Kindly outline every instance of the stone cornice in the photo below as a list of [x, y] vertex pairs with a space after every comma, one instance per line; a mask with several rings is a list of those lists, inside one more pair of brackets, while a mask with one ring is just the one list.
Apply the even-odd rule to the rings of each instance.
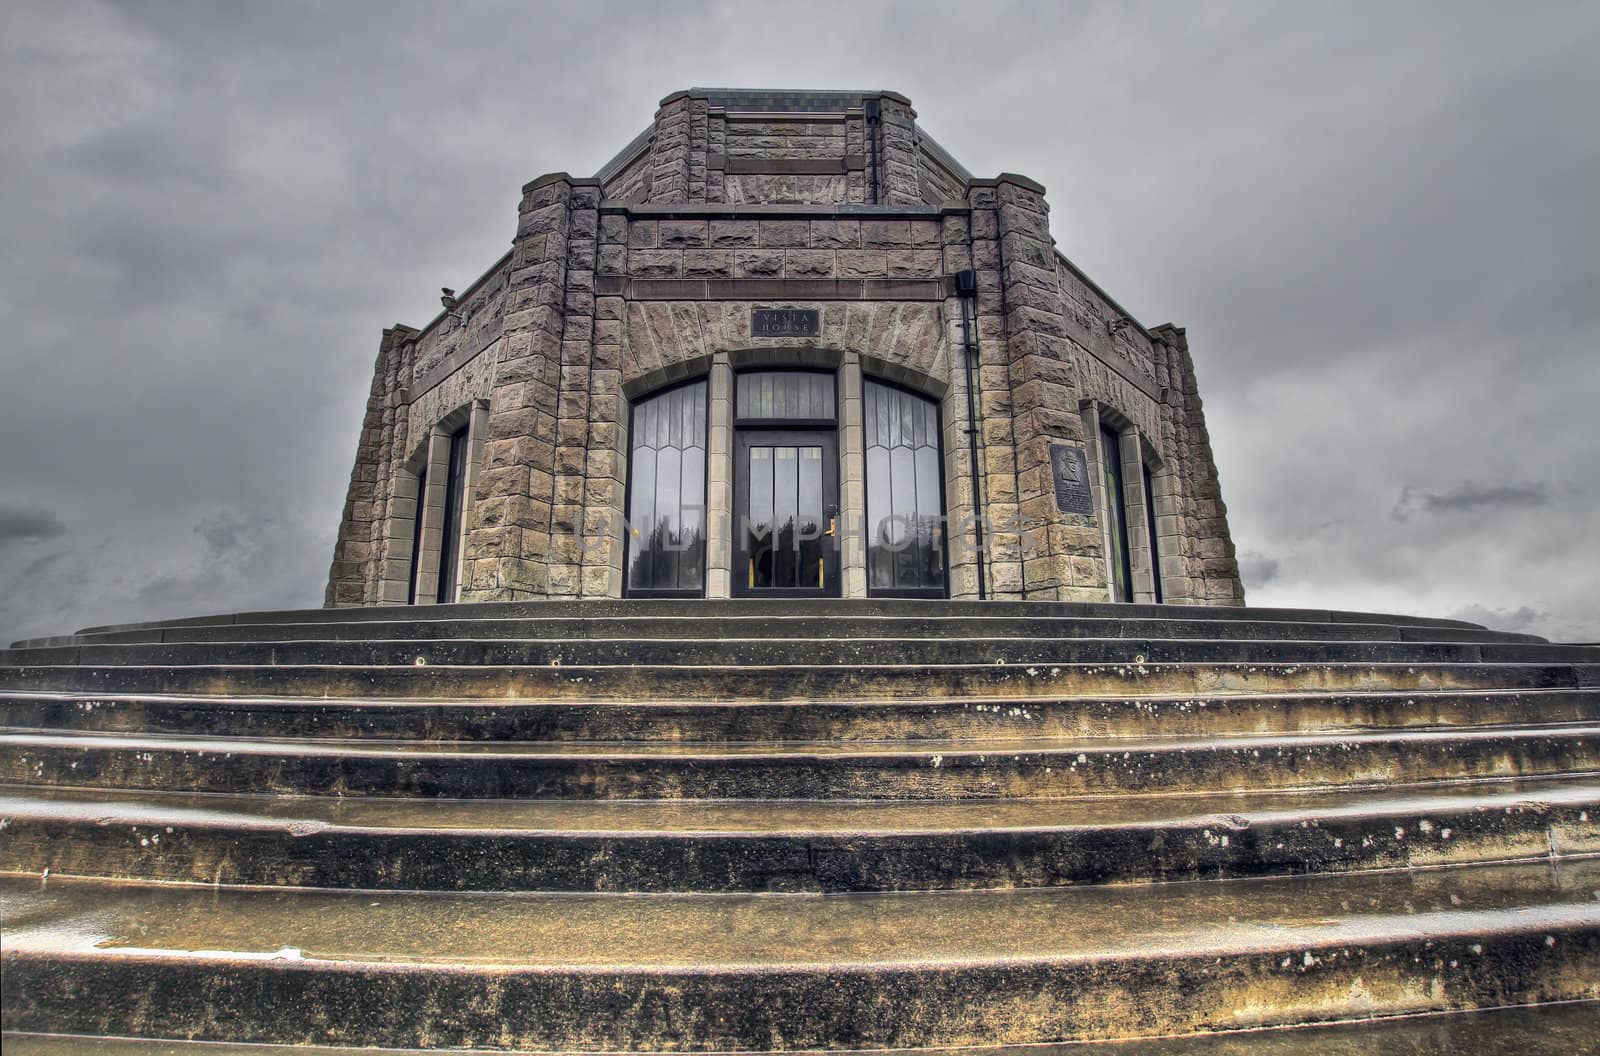
[[941, 301], [954, 294], [947, 278], [877, 278], [843, 279], [779, 278], [630, 278], [622, 276], [596, 276], [595, 293], [604, 296], [621, 296], [633, 301]]
[[918, 204], [897, 205], [825, 204], [764, 204], [634, 203], [608, 198], [600, 203], [599, 210], [602, 215], [626, 215], [640, 219], [900, 219], [916, 218], [934, 219], [947, 215], [967, 215], [973, 207], [966, 201], [948, 201], [936, 205]]

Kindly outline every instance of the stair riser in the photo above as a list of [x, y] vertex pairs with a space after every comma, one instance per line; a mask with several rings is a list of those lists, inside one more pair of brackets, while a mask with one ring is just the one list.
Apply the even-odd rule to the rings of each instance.
[[1067, 696], [1176, 695], [1224, 693], [1289, 693], [1315, 691], [1403, 692], [1436, 689], [1537, 689], [1578, 687], [1580, 675], [1572, 665], [1492, 664], [1332, 664], [1310, 665], [1218, 664], [1077, 665], [1064, 663], [928, 668], [913, 666], [687, 668], [683, 667], [447, 667], [432, 665], [401, 667], [0, 667], [0, 692], [17, 691], [235, 696], [360, 697], [419, 699], [766, 701], [912, 700], [1001, 697], [1018, 700]]
[[631, 618], [502, 620], [430, 620], [418, 618], [340, 623], [271, 623], [162, 628], [55, 636], [16, 643], [23, 648], [148, 643], [211, 643], [310, 640], [351, 641], [376, 640], [499, 639], [534, 641], [581, 641], [589, 639], [738, 638], [756, 636], [797, 639], [1014, 637], [1019, 638], [1115, 638], [1249, 640], [1542, 643], [1536, 636], [1452, 627], [1414, 627], [1379, 624], [1201, 620], [1130, 620], [1078, 618], [916, 618], [798, 617], [758, 619], [709, 616], [690, 619]]
[[86, 696], [63, 698], [0, 697], [0, 729], [268, 737], [370, 738], [467, 741], [738, 742], [765, 741], [876, 741], [946, 739], [1098, 738], [1112, 736], [1209, 736], [1399, 728], [1600, 722], [1600, 690], [1484, 694], [1320, 695], [1273, 697], [1217, 696], [1175, 699], [1077, 699], [1010, 702], [759, 704], [444, 704], [132, 699]]
[[638, 972], [439, 968], [91, 954], [53, 957], [8, 953], [2, 988], [8, 1029], [302, 1043], [516, 1047], [547, 1050], [620, 1051], [662, 1049], [776, 1050], [1019, 1044], [1082, 1038], [1157, 1035], [1249, 1025], [1594, 997], [1600, 977], [1600, 927], [1575, 914], [1537, 930], [1352, 944], [1310, 951], [1287, 936], [1257, 952], [1168, 956], [1106, 962], [1023, 962], [1007, 965], [879, 967], [870, 972], [806, 969]]
[[13, 784], [206, 792], [267, 792], [515, 799], [926, 799], [1031, 798], [1143, 792], [1302, 789], [1332, 785], [1363, 786], [1475, 777], [1531, 777], [1600, 770], [1600, 737], [1543, 733], [1532, 736], [1497, 735], [1465, 739], [1326, 741], [1280, 746], [1187, 746], [1126, 752], [1086, 745], [1081, 752], [1025, 750], [998, 754], [667, 756], [371, 754], [230, 749], [228, 741], [203, 751], [146, 742], [127, 745], [39, 745], [0, 738], [0, 781]]
[[857, 835], [513, 834], [431, 829], [404, 833], [329, 828], [314, 822], [197, 825], [182, 816], [147, 816], [137, 825], [119, 819], [113, 806], [100, 821], [34, 817], [12, 811], [0, 845], [0, 872], [220, 884], [380, 890], [629, 892], [838, 892], [1040, 887], [1326, 873], [1528, 859], [1600, 852], [1600, 801], [1489, 810], [1461, 808], [1426, 813], [1256, 819], [1216, 817], [1114, 828]]
[[[1136, 1050], [1119, 1041], [1076, 1043], [1064, 1056], [1307, 1056], [1369, 1056], [1373, 1053], [1419, 1056], [1517, 1052], [1521, 1056], [1570, 1056], [1587, 1051], [1600, 1033], [1600, 1000], [1371, 1018], [1362, 1013], [1351, 1019], [1262, 1031], [1204, 1032], [1139, 1043]], [[380, 1056], [344, 1047], [283, 1047], [194, 1042], [176, 1043], [167, 1039], [94, 1039], [71, 1035], [7, 1033], [3, 1035], [7, 1056]], [[886, 1056], [1054, 1056], [1010, 1048], [981, 1047], [974, 1049], [885, 1050]], [[457, 1056], [516, 1056], [502, 1050], [453, 1050]]]
[[1122, 663], [1474, 663], [1479, 661], [1557, 663], [1596, 659], [1600, 651], [1562, 645], [1482, 645], [1467, 643], [1310, 642], [1112, 639], [1030, 639], [672, 640], [619, 640], [606, 641], [532, 642], [489, 642], [468, 640], [110, 645], [0, 651], [0, 666], [85, 665], [89, 666], [302, 665], [330, 664], [373, 666], [416, 664], [534, 666], [563, 665], [772, 665]]

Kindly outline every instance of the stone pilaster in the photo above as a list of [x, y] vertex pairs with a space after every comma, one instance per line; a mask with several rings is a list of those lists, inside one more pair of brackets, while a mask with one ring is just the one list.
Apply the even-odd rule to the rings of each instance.
[[[978, 181], [969, 189], [971, 266], [977, 273], [977, 295], [973, 339], [978, 349], [977, 413], [979, 424], [979, 459], [976, 482], [981, 495], [981, 512], [984, 519], [987, 586], [992, 598], [1014, 600], [1023, 598], [1022, 542], [1018, 533], [1017, 472], [1009, 360], [1006, 339], [1006, 312], [998, 215], [999, 199], [996, 181]], [[965, 385], [964, 372], [959, 383]]]
[[378, 532], [379, 557], [370, 582], [369, 603], [389, 605], [405, 604], [409, 596], [414, 522], [418, 509], [416, 481], [405, 476], [405, 464], [410, 454], [409, 385], [412, 378], [418, 332], [408, 327], [397, 327], [385, 385], [390, 399], [384, 413], [384, 462], [382, 468], [383, 524]]
[[[845, 155], [866, 159], [868, 150], [866, 125], [863, 111], [859, 108], [852, 108], [846, 111], [845, 134]], [[849, 170], [846, 175], [846, 201], [852, 204], [862, 204], [868, 201], [868, 170], [864, 167]]]
[[[687, 92], [678, 92], [663, 99], [656, 115], [650, 157], [652, 176], [648, 200], [654, 202], [685, 202], [690, 201], [692, 124], [695, 102]], [[704, 160], [702, 147], [701, 168], [703, 174]]]
[[475, 515], [467, 543], [469, 574], [462, 600], [525, 600], [548, 594], [557, 428], [562, 370], [563, 311], [567, 300], [567, 266], [575, 180], [563, 172], [536, 179], [524, 188], [508, 288], [503, 350], [491, 396], [483, 465], [474, 501]]
[[[595, 295], [594, 302], [593, 335], [589, 376], [588, 447], [585, 466], [581, 594], [588, 598], [620, 597], [623, 581], [623, 524], [626, 489], [628, 403], [621, 389], [626, 321], [626, 299], [618, 294]], [[626, 215], [610, 215], [600, 218], [596, 247], [595, 284], [626, 276], [628, 267], [628, 221]]]
[[1120, 464], [1126, 499], [1126, 518], [1134, 599], [1137, 603], [1154, 603], [1154, 558], [1150, 546], [1151, 531], [1150, 512], [1154, 509], [1153, 498], [1145, 492], [1145, 454], [1139, 430], [1131, 425], [1122, 430]]
[[704, 204], [707, 200], [708, 180], [707, 159], [709, 137], [709, 120], [708, 105], [704, 99], [691, 99], [689, 115], [689, 146], [687, 192], [687, 201]]
[[839, 468], [840, 512], [832, 542], [840, 547], [839, 559], [842, 595], [847, 598], [862, 598], [867, 596], [866, 536], [863, 512], [866, 508], [863, 372], [860, 355], [856, 350], [849, 350], [838, 372], [839, 394], [838, 451], [840, 464]]
[[1084, 441], [1077, 384], [1066, 352], [1068, 344], [1043, 187], [1025, 178], [1005, 173], [996, 182], [996, 217], [1001, 252], [1007, 355], [1011, 388], [1019, 522], [1023, 552], [1023, 592], [1028, 599], [1103, 600], [1106, 584], [1105, 558], [1099, 530], [1090, 518], [1061, 512], [1056, 505], [1050, 449], [1056, 443], [1082, 448]]
[[734, 422], [733, 392], [734, 374], [728, 352], [715, 352], [708, 381], [708, 462], [706, 496], [706, 597], [714, 599], [731, 597], [733, 533], [738, 529], [733, 509], [733, 484], [732, 473]]
[[922, 202], [914, 122], [916, 115], [905, 96], [885, 92], [880, 98], [880, 201], [889, 204], [917, 204]]
[[386, 461], [383, 445], [385, 416], [390, 401], [386, 383], [392, 352], [394, 330], [385, 330], [376, 361], [339, 528], [325, 596], [327, 607], [360, 605], [369, 600], [368, 587], [376, 556], [373, 548], [374, 524], [381, 516], [380, 481]]
[[425, 482], [417, 497], [417, 516], [422, 519], [421, 531], [417, 534], [421, 549], [420, 560], [416, 562], [415, 578], [411, 585], [415, 604], [424, 605], [438, 603], [440, 586], [444, 572], [440, 560], [444, 545], [443, 533], [449, 465], [450, 435], [437, 425], [428, 433]]
[[570, 182], [569, 218], [555, 442], [554, 479], [551, 498], [551, 539], [548, 554], [548, 593], [552, 596], [571, 596], [581, 593], [582, 548], [579, 537], [584, 522], [590, 457], [592, 367], [596, 318], [595, 275], [597, 259], [599, 183], [574, 180]]
[[[706, 155], [725, 155], [727, 150], [726, 113], [723, 107], [708, 107], [707, 114]], [[708, 167], [706, 173], [706, 183], [704, 200], [709, 203], [721, 203], [726, 200], [725, 183], [725, 170], [721, 167], [713, 169]]]
[[1162, 566], [1182, 574], [1167, 581], [1183, 588], [1170, 590], [1167, 600], [1178, 604], [1243, 605], [1244, 595], [1197, 382], [1184, 328], [1166, 324], [1151, 330], [1165, 361], [1168, 388], [1162, 411], [1164, 429], [1170, 423], [1172, 448], [1178, 455], [1174, 477], [1165, 482], [1167, 494], [1160, 497], [1171, 512], [1167, 524], [1158, 505], [1158, 546], [1163, 549]]
[[[945, 544], [947, 553], [950, 598], [975, 601], [978, 597], [977, 497], [980, 483], [978, 473], [984, 457], [981, 394], [975, 391], [973, 404], [977, 421], [978, 454], [975, 465], [969, 440], [968, 374], [962, 299], [952, 290], [944, 302], [945, 347], [949, 348], [948, 388], [942, 401], [941, 415], [945, 476]], [[943, 274], [950, 276], [975, 267], [971, 238], [971, 214], [950, 214], [941, 218], [940, 239]], [[970, 332], [973, 341], [982, 345], [975, 321]], [[998, 291], [998, 273], [991, 269], [991, 288]], [[992, 252], [997, 250], [997, 243], [991, 239], [988, 244]]]

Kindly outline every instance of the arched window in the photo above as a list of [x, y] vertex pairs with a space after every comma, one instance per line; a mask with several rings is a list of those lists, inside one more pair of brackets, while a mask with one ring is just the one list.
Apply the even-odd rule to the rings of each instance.
[[628, 592], [635, 595], [700, 596], [705, 591], [706, 541], [707, 384], [703, 378], [654, 395], [634, 404], [631, 416], [625, 578]]
[[939, 408], [937, 402], [871, 379], [863, 379], [863, 420], [866, 461], [866, 536], [868, 591], [880, 595], [945, 596], [946, 584]]

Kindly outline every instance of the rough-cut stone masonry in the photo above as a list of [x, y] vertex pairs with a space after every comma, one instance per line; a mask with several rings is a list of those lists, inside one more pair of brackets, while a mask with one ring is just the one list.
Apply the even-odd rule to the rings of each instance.
[[[427, 326], [384, 331], [325, 599], [332, 606], [405, 603], [418, 582], [437, 583], [443, 487], [423, 470], [444, 467], [452, 431], [467, 429], [473, 463], [459, 518], [460, 601], [623, 594], [623, 541], [605, 534], [627, 506], [630, 403], [695, 376], [709, 379], [707, 595], [725, 596], [729, 588], [727, 515], [731, 505], [731, 383], [738, 368], [800, 366], [835, 370], [840, 392], [838, 492], [845, 513], [861, 508], [865, 486], [859, 417], [862, 379], [882, 378], [939, 404], [950, 596], [977, 597], [979, 561], [991, 597], [1103, 601], [1112, 593], [1104, 459], [1121, 466], [1134, 600], [1197, 604], [1241, 604], [1243, 596], [1185, 331], [1173, 325], [1145, 329], [1057, 250], [1044, 188], [1023, 176], [973, 177], [921, 129], [908, 99], [891, 92], [773, 92], [690, 89], [664, 98], [652, 124], [592, 179], [548, 174], [525, 186], [510, 252]], [[1082, 450], [1093, 486], [1095, 515], [1061, 511], [1050, 452], [1061, 445]], [[966, 357], [957, 274], [975, 275], [971, 336], [976, 348], [977, 465], [968, 452]], [[814, 337], [753, 337], [752, 308], [816, 310]], [[841, 593], [867, 593], [861, 544], [843, 539]], [[980, 507], [989, 528], [981, 558], [971, 518]]]

